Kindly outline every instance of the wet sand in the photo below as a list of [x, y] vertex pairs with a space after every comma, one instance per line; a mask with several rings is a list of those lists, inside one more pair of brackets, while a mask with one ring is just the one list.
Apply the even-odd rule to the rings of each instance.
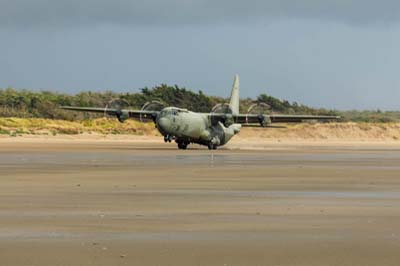
[[258, 150], [224, 149], [211, 152], [196, 145], [185, 151], [176, 150], [176, 145], [150, 142], [98, 141], [15, 141], [11, 138], [0, 142], [0, 265], [42, 266], [67, 265], [282, 265], [400, 265], [400, 147], [386, 145], [334, 146], [268, 145]]

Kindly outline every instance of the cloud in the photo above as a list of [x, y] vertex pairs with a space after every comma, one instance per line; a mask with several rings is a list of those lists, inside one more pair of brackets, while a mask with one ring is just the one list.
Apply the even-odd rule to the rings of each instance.
[[397, 22], [400, 18], [400, 1], [396, 0], [262, 0], [239, 1], [235, 0], [0, 0], [0, 27], [34, 27], [95, 25], [107, 23], [133, 25], [175, 25], [198, 24], [231, 23], [251, 21], [269, 21], [283, 18], [328, 20], [354, 24], [368, 24]]

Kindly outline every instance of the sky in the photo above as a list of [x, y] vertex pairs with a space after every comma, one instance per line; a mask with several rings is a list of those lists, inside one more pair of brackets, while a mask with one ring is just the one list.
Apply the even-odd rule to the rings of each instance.
[[312, 106], [340, 109], [369, 109], [400, 110], [400, 1], [388, 0], [249, 0], [245, 1], [225, 0], [8, 0], [0, 0], [0, 88], [10, 87], [73, 93], [86, 90], [138, 91], [142, 87], [152, 87], [163, 83], [181, 86], [213, 95], [228, 97], [234, 74], [239, 74], [241, 78], [241, 97], [254, 97], [262, 93]]

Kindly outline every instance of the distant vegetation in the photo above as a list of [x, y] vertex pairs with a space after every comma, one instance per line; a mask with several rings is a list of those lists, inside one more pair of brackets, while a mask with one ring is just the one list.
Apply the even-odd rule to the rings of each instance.
[[16, 136], [25, 135], [52, 135], [54, 136], [59, 134], [64, 135], [75, 135], [84, 133], [113, 134], [142, 135], [150, 136], [159, 134], [152, 123], [140, 123], [139, 121], [129, 120], [123, 123], [119, 123], [117, 119], [111, 119], [103, 118], [73, 121], [37, 118], [0, 118], [0, 135]]
[[[130, 108], [140, 109], [144, 103], [154, 100], [159, 100], [169, 107], [169, 105], [181, 107], [200, 112], [209, 112], [216, 104], [229, 101], [226, 99], [219, 97], [205, 95], [202, 91], [196, 92], [176, 86], [161, 85], [151, 89], [145, 88], [138, 93], [93, 92], [92, 91], [82, 92], [74, 95], [45, 91], [18, 90], [10, 88], [4, 89], [0, 89], [0, 117], [7, 117], [32, 118], [45, 118], [66, 120], [70, 121], [101, 117], [103, 115], [64, 111], [57, 108], [62, 105], [106, 107], [112, 100], [118, 99], [122, 99], [128, 104]], [[400, 112], [364, 111], [341, 111], [313, 108], [294, 102], [291, 103], [285, 100], [281, 100], [263, 93], [255, 99], [246, 98], [241, 100], [241, 112], [246, 113], [249, 107], [256, 102], [263, 102], [269, 105], [270, 109], [266, 112], [294, 114], [337, 115], [341, 115], [344, 121], [365, 122], [400, 122]]]

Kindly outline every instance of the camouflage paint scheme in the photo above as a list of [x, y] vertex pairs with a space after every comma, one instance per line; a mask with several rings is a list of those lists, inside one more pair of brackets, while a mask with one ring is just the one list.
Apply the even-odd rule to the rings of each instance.
[[240, 132], [242, 126], [257, 125], [263, 127], [267, 127], [273, 123], [298, 123], [307, 120], [335, 120], [341, 118], [334, 116], [287, 115], [273, 114], [239, 114], [239, 76], [236, 75], [234, 81], [231, 94], [228, 112], [220, 113], [197, 113], [185, 109], [174, 107], [167, 107], [159, 111], [132, 110], [85, 107], [75, 107], [63, 106], [62, 109], [78, 111], [105, 113], [116, 116], [121, 123], [129, 118], [144, 120], [152, 120], [155, 124], [160, 133], [164, 136], [164, 142], [171, 142], [173, 139], [178, 145], [179, 149], [186, 149], [190, 143], [195, 143], [208, 146], [209, 149], [215, 149], [219, 146], [225, 145], [232, 137]]

